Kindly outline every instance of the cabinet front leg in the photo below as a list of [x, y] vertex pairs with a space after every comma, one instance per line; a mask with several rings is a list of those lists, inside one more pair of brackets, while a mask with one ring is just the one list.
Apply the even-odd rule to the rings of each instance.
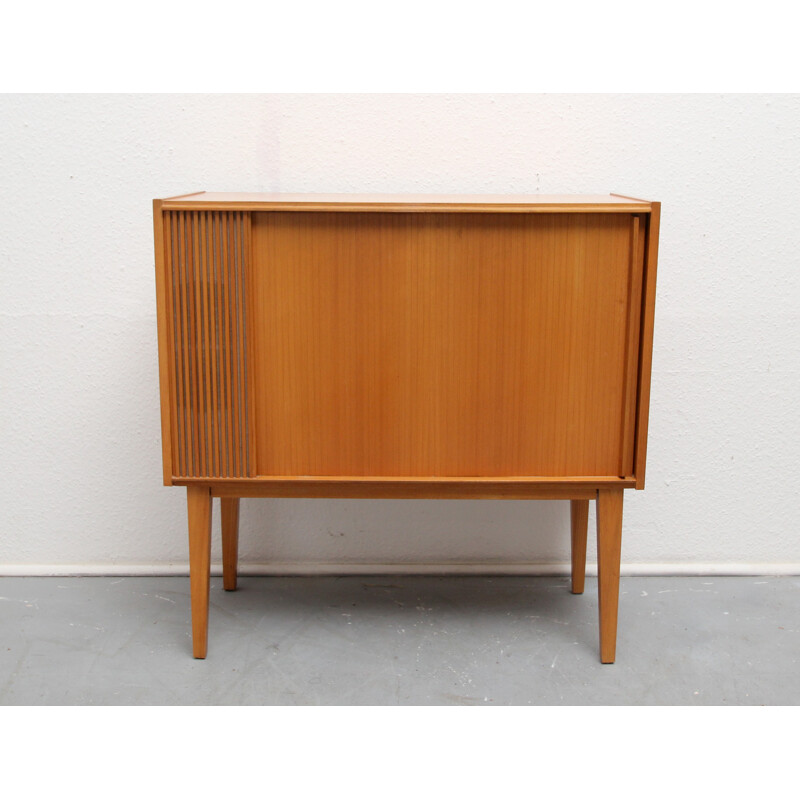
[[221, 525], [223, 568], [223, 586], [226, 591], [234, 591], [237, 587], [238, 547], [238, 532], [240, 499], [224, 497], [221, 500]]
[[598, 588], [601, 663], [613, 663], [615, 659], [618, 607], [623, 503], [623, 489], [602, 489], [598, 490], [596, 511], [597, 519]]
[[191, 606], [193, 645], [193, 656], [199, 659], [205, 658], [207, 650], [211, 536], [212, 496], [208, 487], [196, 486], [188, 486], [187, 493], [189, 540]]
[[584, 590], [589, 504], [589, 500], [581, 499], [571, 501], [571, 592], [580, 595]]

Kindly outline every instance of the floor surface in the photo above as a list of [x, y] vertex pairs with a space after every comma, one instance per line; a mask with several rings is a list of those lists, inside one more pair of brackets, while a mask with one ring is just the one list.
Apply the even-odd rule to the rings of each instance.
[[71, 578], [0, 577], [0, 705], [769, 705], [797, 705], [800, 699], [800, 577], [650, 577], [622, 578], [616, 665], [599, 664], [596, 580], [588, 578], [584, 596], [571, 595], [565, 577], [325, 577], [243, 577], [237, 592], [223, 592], [220, 578], [212, 579], [208, 659], [195, 661], [191, 654], [188, 577]]

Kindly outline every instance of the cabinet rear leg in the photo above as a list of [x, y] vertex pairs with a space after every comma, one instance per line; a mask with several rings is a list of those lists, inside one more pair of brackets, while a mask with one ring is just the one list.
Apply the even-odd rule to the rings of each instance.
[[194, 657], [200, 659], [205, 658], [207, 650], [210, 566], [212, 496], [208, 487], [196, 486], [188, 486], [187, 492], [189, 543], [191, 605], [193, 648]]
[[225, 590], [234, 591], [237, 587], [238, 553], [238, 532], [240, 499], [224, 497], [221, 500], [221, 523], [223, 570], [223, 585]]
[[602, 663], [613, 663], [615, 659], [620, 571], [622, 519], [623, 509], [623, 489], [599, 489], [597, 498], [598, 599], [599, 603], [600, 653]]
[[571, 592], [580, 595], [584, 590], [588, 524], [589, 500], [580, 499], [571, 501]]

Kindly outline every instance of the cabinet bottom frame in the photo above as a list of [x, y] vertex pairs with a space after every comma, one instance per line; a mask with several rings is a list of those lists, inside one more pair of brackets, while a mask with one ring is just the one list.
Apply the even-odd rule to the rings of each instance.
[[427, 478], [341, 477], [278, 477], [243, 479], [218, 479], [173, 477], [173, 486], [206, 486], [213, 497], [248, 498], [327, 498], [362, 499], [595, 499], [598, 490], [635, 488], [636, 477], [626, 478], [599, 476], [559, 478]]

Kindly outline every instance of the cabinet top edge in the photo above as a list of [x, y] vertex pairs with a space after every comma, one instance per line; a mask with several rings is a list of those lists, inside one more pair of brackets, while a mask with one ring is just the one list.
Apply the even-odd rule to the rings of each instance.
[[525, 212], [609, 212], [644, 213], [652, 210], [652, 202], [618, 195], [459, 195], [433, 194], [313, 194], [291, 193], [198, 192], [193, 194], [165, 198], [160, 201], [162, 210], [202, 210], [223, 209], [259, 211], [410, 211]]

